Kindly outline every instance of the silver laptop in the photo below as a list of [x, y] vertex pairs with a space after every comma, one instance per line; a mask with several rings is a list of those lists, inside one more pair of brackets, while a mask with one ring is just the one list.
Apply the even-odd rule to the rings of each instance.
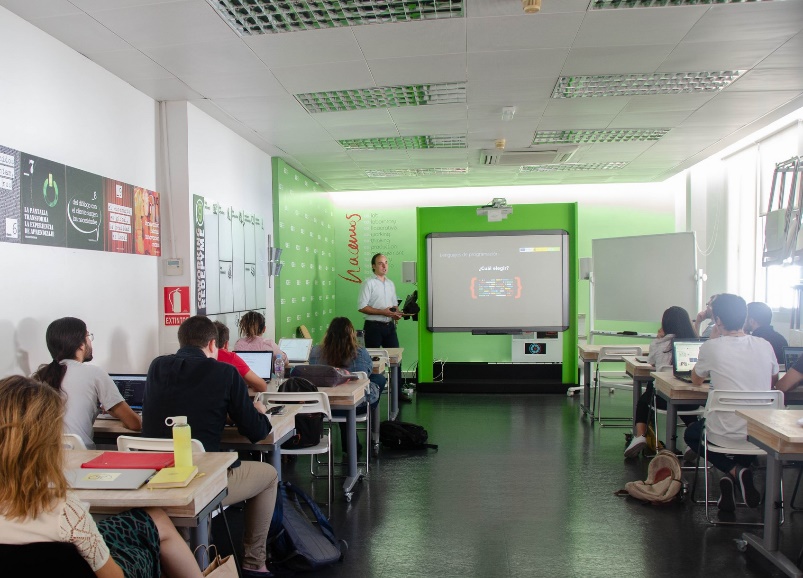
[[252, 371], [259, 377], [266, 380], [270, 380], [273, 369], [273, 351], [234, 351], [238, 356], [243, 359]]
[[675, 340], [673, 343], [673, 372], [675, 377], [684, 381], [691, 383], [691, 374], [698, 360], [699, 352], [700, 348], [705, 340]]
[[783, 348], [783, 360], [784, 358], [785, 371], [789, 371], [795, 364], [800, 356], [803, 355], [803, 347], [794, 346], [788, 346]]
[[282, 338], [279, 343], [279, 347], [287, 356], [290, 363], [308, 363], [313, 341], [314, 340], [307, 338]]
[[77, 468], [65, 470], [65, 474], [70, 487], [76, 489], [110, 489], [118, 490], [123, 489], [130, 490], [139, 488], [157, 472], [153, 469], [108, 469]]

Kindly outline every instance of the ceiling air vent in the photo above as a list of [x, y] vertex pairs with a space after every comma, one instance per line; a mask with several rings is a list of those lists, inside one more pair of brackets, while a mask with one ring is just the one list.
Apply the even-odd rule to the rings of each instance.
[[488, 166], [520, 166], [564, 163], [568, 161], [580, 147], [574, 146], [553, 146], [546, 147], [511, 150], [486, 149], [481, 151], [480, 164]]

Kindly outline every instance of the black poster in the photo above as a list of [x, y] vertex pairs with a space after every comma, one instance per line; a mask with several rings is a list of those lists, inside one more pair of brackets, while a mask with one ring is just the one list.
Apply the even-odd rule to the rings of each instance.
[[103, 221], [104, 213], [104, 202], [103, 180], [100, 176], [68, 166], [66, 170], [66, 185], [65, 189], [67, 204], [67, 247], [74, 248], [100, 250], [104, 249]]
[[21, 238], [20, 199], [20, 184], [19, 180], [20, 152], [0, 145], [0, 241], [19, 243]]
[[65, 165], [30, 155], [22, 152], [20, 167], [20, 195], [22, 218], [22, 243], [66, 247], [66, 203]]

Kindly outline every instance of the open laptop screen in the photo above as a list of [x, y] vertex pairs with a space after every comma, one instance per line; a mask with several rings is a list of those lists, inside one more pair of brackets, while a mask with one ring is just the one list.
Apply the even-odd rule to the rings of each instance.
[[287, 356], [288, 360], [292, 363], [304, 363], [308, 362], [313, 340], [306, 338], [282, 338], [279, 342], [279, 347]]
[[270, 380], [273, 369], [273, 351], [260, 352], [252, 351], [234, 351], [238, 356], [243, 359], [252, 371], [259, 377], [263, 379]]
[[675, 340], [673, 343], [673, 366], [675, 374], [685, 374], [689, 375], [698, 361], [699, 350], [703, 342], [699, 340], [691, 341]]
[[800, 356], [803, 355], [803, 347], [792, 347], [788, 346], [783, 348], [785, 371], [789, 371], [794, 365], [797, 361]]
[[110, 376], [114, 382], [127, 404], [135, 411], [141, 411], [143, 403], [146, 380], [147, 375], [141, 374], [111, 374]]

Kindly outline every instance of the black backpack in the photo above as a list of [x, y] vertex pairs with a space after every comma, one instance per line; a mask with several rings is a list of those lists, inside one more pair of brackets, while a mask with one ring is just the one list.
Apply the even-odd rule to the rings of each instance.
[[[272, 564], [294, 571], [309, 571], [318, 569], [342, 560], [349, 545], [343, 540], [338, 540], [335, 536], [331, 525], [316, 503], [307, 495], [289, 482], [283, 481], [279, 483], [276, 503], [268, 534], [268, 543]], [[312, 519], [307, 515], [306, 510], [311, 514]]]
[[428, 437], [427, 431], [421, 426], [410, 423], [395, 421], [385, 421], [380, 424], [380, 440], [383, 445], [389, 449], [408, 450], [426, 449], [427, 448], [438, 449], [438, 445], [427, 443]]
[[[308, 413], [295, 415], [295, 424], [296, 434], [290, 439], [282, 444], [282, 448], [287, 449], [294, 449], [310, 447], [317, 445], [320, 441], [323, 434], [323, 413]], [[309, 381], [305, 379], [297, 377], [291, 377], [279, 386], [279, 392], [318, 392], [317, 388]]]

